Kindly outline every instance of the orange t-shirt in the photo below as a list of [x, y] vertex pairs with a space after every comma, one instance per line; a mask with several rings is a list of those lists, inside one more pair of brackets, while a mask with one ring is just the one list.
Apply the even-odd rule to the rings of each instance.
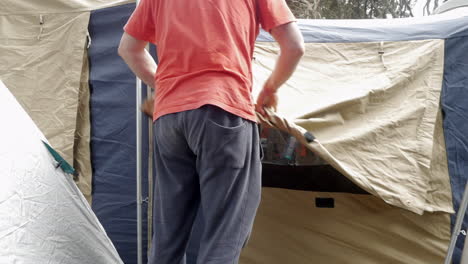
[[275, 27], [296, 20], [284, 0], [142, 0], [130, 18], [124, 28], [127, 33], [137, 39], [154, 43], [157, 47], [159, 61], [155, 79], [156, 92], [155, 96], [154, 121], [162, 115], [195, 109], [207, 104], [215, 105], [231, 113], [255, 122], [254, 103], [251, 93], [252, 87], [252, 74], [251, 65], [255, 41], [259, 31], [259, 26], [268, 31]]

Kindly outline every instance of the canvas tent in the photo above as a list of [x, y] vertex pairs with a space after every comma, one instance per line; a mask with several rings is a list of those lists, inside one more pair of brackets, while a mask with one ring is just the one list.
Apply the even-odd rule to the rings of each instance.
[[467, 14], [468, 12], [468, 1], [464, 0], [451, 0], [445, 2], [434, 11], [434, 15], [435, 14], [449, 13], [453, 15], [456, 14]]
[[[282, 167], [288, 175], [275, 175], [280, 169], [265, 170], [263, 198], [250, 243], [242, 256], [241, 263], [439, 263], [443, 260], [450, 236], [450, 213], [457, 212], [467, 175], [468, 144], [464, 98], [467, 93], [467, 56], [468, 17], [435, 16], [420, 19], [345, 21], [299, 21], [308, 51], [297, 72], [281, 91], [279, 113], [312, 132], [327, 149], [338, 165], [335, 170], [324, 164], [312, 164], [306, 171], [294, 166]], [[0, 59], [5, 62], [0, 67], [0, 75], [51, 142], [82, 173], [79, 185], [92, 203], [92, 207], [125, 263], [136, 263], [136, 247], [135, 114], [135, 79], [116, 53], [123, 26], [136, 5], [127, 1], [46, 1], [36, 5], [23, 1], [5, 0], [0, 8]], [[262, 32], [256, 46], [254, 63], [255, 93], [273, 66], [277, 47], [266, 33]], [[146, 133], [143, 137], [143, 157], [148, 155], [149, 144]], [[459, 261], [463, 240], [461, 236], [455, 261]], [[148, 190], [148, 178], [145, 174], [143, 185]], [[149, 197], [146, 190], [142, 198]], [[143, 171], [148, 171], [145, 161]]]
[[59, 263], [63, 264], [94, 263], [100, 264], [117, 263], [123, 263], [109, 238], [83, 196], [74, 183], [71, 175], [64, 173], [42, 142], [46, 140], [34, 123], [0, 80], [0, 104], [2, 108], [0, 119], [4, 125], [0, 131], [0, 174], [2, 180], [0, 186], [0, 263]]
[[[350, 204], [358, 195], [295, 192], [289, 195], [302, 202], [303, 208], [297, 210], [297, 216], [287, 211], [291, 203], [281, 208], [273, 197], [267, 195], [278, 190], [266, 190], [256, 226], [268, 225], [270, 230], [280, 230], [286, 219], [296, 219], [307, 211], [316, 226], [306, 222], [296, 235], [309, 243], [286, 243], [281, 239], [281, 245], [293, 245], [286, 248], [293, 252], [312, 252], [310, 261], [319, 259], [324, 262], [331, 257], [323, 253], [342, 251], [343, 245], [349, 245], [350, 252], [343, 256], [362, 256], [356, 263], [442, 263], [445, 252], [444, 241], [448, 241], [450, 233], [441, 227], [448, 225], [448, 215], [451, 211], [451, 195], [456, 209], [463, 193], [466, 176], [462, 154], [467, 150], [457, 142], [463, 142], [463, 121], [459, 119], [464, 103], [454, 98], [466, 93], [466, 50], [467, 17], [438, 16], [419, 19], [378, 21], [369, 26], [370, 21], [301, 21], [300, 25], [305, 38], [307, 54], [294, 78], [280, 92], [281, 101], [278, 112], [313, 132], [329, 151], [345, 167], [352, 168], [344, 174], [357, 170], [365, 179], [350, 177], [367, 191], [380, 197], [388, 203], [418, 213], [416, 207], [426, 212], [420, 217], [397, 224], [396, 219], [401, 219], [402, 212], [395, 212], [399, 217], [384, 217], [392, 221], [384, 226], [400, 226], [403, 230], [389, 229], [397, 235], [407, 234], [404, 222], [418, 223], [424, 233], [432, 233], [441, 239], [438, 249], [433, 248], [424, 250], [426, 239], [436, 241], [434, 237], [421, 240], [420, 249], [401, 244], [386, 258], [382, 254], [371, 261], [370, 250], [367, 246], [372, 239], [364, 239], [366, 232], [353, 235], [348, 226], [366, 226], [369, 233], [378, 232], [384, 242], [378, 243], [382, 248], [382, 252], [389, 252], [390, 239], [383, 239], [385, 229], [371, 228], [372, 224], [364, 224], [365, 220], [385, 213], [374, 211], [369, 215]], [[277, 48], [268, 35], [262, 34], [258, 39], [254, 71], [259, 84], [265, 79]], [[306, 201], [322, 197], [331, 197], [335, 199], [335, 209], [307, 208]], [[266, 247], [279, 249], [280, 241], [259, 236], [264, 243], [255, 244], [265, 246], [263, 257], [268, 256]], [[432, 221], [438, 222], [438, 232], [425, 230], [423, 222], [427, 223]], [[410, 259], [418, 254], [414, 252], [425, 254], [439, 252], [437, 256], [432, 256], [425, 260]], [[449, 181], [446, 157], [449, 164], [451, 187]], [[345, 257], [335, 263], [348, 263]], [[352, 223], [355, 215], [362, 215], [356, 218], [356, 225]], [[410, 237], [425, 237], [421, 233]], [[444, 114], [442, 130], [442, 117], [439, 108]], [[369, 181], [370, 187], [360, 180]], [[385, 208], [374, 204], [373, 208]], [[254, 252], [259, 257], [260, 249]], [[377, 183], [371, 178], [376, 175]], [[367, 203], [360, 200], [361, 205]]]

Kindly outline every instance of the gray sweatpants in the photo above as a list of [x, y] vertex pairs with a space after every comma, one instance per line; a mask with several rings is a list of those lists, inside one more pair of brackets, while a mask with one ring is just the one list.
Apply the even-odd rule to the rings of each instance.
[[260, 200], [261, 184], [261, 166], [258, 128], [256, 124], [229, 113], [215, 106], [206, 105], [198, 109], [162, 116], [154, 123], [156, 172], [153, 222], [154, 226], [153, 243], [149, 260], [149, 264], [183, 264], [188, 241], [192, 232], [192, 228], [198, 209], [202, 215], [203, 227], [201, 234], [191, 238], [193, 244], [198, 244], [197, 264], [230, 264], [238, 262], [241, 249], [250, 233]]

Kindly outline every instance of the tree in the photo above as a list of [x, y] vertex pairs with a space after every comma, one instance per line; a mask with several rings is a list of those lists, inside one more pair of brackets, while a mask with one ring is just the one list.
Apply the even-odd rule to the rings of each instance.
[[[423, 10], [423, 15], [430, 15], [434, 10], [438, 8], [440, 2], [438, 1], [440, 0], [426, 0]], [[443, 0], [442, 3], [446, 2], [448, 0]]]
[[[412, 9], [416, 2], [416, 0], [286, 0], [296, 17], [301, 18], [318, 19], [316, 18], [337, 19], [349, 19], [372, 18], [390, 18], [412, 17], [414, 13]], [[439, 0], [427, 0], [427, 6], [425, 6], [425, 13], [430, 14], [431, 9], [434, 10], [438, 6]]]

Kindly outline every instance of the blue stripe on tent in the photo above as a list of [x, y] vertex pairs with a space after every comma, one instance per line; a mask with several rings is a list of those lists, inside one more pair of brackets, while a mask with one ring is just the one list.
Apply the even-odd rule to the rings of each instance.
[[[444, 115], [444, 130], [452, 193], [454, 207], [455, 211], [458, 211], [468, 178], [468, 79], [468, 37], [458, 37], [445, 40], [445, 64], [441, 102]], [[454, 264], [460, 263], [465, 236], [459, 236], [454, 254]], [[465, 217], [462, 229], [467, 231], [468, 225], [468, 217]], [[452, 215], [452, 228], [455, 222], [456, 215]]]
[[[117, 54], [117, 48], [123, 32], [123, 27], [135, 7], [135, 3], [121, 6], [98, 10], [91, 13], [89, 28], [92, 41], [89, 51], [90, 70], [91, 106], [91, 138], [93, 173], [93, 209], [119, 253], [125, 264], [137, 263], [137, 232], [136, 209], [136, 102], [135, 77]], [[147, 208], [145, 203], [143, 207], [144, 233], [144, 260], [146, 263], [146, 244]], [[142, 157], [148, 157], [148, 141], [143, 139], [144, 152]], [[143, 174], [143, 191], [147, 190], [147, 176]], [[143, 159], [143, 173], [147, 172], [147, 159]], [[142, 131], [148, 131], [146, 126]], [[143, 193], [145, 198], [148, 193]]]
[[[322, 43], [361, 42], [394, 41], [424, 40], [425, 39], [444, 39], [458, 37], [468, 36], [468, 16], [450, 20], [427, 22], [415, 22], [412, 24], [390, 25], [385, 25], [373, 22], [369, 20], [364, 20], [357, 26], [350, 26], [344, 21], [338, 23], [340, 24], [332, 25], [325, 21], [309, 20], [299, 20], [299, 25], [304, 37], [305, 43]], [[256, 41], [266, 42], [270, 42], [274, 41], [272, 37], [262, 30]], [[423, 19], [428, 21], [428, 18]], [[413, 20], [408, 20], [409, 23]]]

